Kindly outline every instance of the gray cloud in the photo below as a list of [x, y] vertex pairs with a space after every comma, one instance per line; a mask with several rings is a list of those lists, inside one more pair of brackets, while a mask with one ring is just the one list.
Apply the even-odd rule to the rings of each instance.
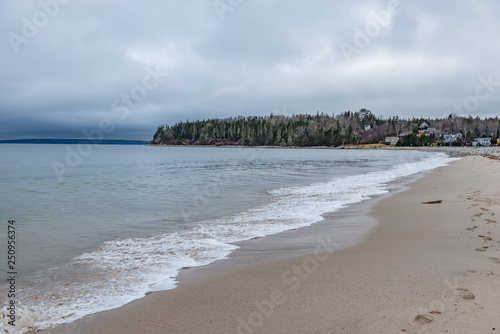
[[[224, 12], [222, 21], [211, 1], [186, 2], [149, 0], [138, 3], [54, 0], [41, 0], [37, 2], [3, 2], [0, 6], [0, 31], [3, 37], [0, 43], [0, 138], [81, 136], [82, 130], [96, 128], [103, 118], [111, 120], [115, 128], [108, 138], [149, 139], [158, 125], [188, 119], [245, 115], [265, 115], [275, 111], [289, 114], [321, 111], [331, 113], [368, 108], [379, 115], [409, 117], [413, 116], [440, 117], [451, 112], [484, 116], [498, 115], [500, 99], [499, 69], [500, 41], [496, 35], [500, 29], [497, 17], [500, 4], [494, 0], [476, 1], [422, 1], [400, 0], [396, 11], [388, 19], [384, 14], [396, 0], [326, 1], [293, 2], [280, 0], [231, 1], [234, 9]], [[476, 104], [470, 102], [487, 77], [493, 81], [488, 90], [480, 88], [481, 97]], [[155, 67], [163, 73], [158, 82], [150, 75]]]

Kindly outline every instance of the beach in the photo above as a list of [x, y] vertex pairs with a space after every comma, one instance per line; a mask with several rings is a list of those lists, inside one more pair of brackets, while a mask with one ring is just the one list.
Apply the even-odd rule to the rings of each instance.
[[[407, 190], [394, 192], [358, 209], [344, 218], [357, 223], [366, 231], [362, 241], [351, 245], [347, 234], [346, 244], [338, 245], [338, 231], [328, 230], [328, 214], [323, 223], [308, 227], [309, 234], [303, 243], [278, 242], [270, 236], [248, 242], [227, 259], [202, 268], [181, 273], [179, 286], [172, 290], [152, 293], [143, 298], [116, 309], [97, 314], [41, 333], [347, 333], [488, 333], [500, 330], [500, 277], [500, 231], [497, 223], [500, 212], [500, 161], [480, 156], [469, 156], [437, 169], [407, 186]], [[303, 229], [287, 232], [297, 236]], [[245, 261], [245, 252], [254, 254]]]

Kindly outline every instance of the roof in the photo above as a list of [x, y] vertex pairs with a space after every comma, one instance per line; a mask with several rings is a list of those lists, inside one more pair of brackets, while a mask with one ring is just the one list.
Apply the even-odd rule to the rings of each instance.
[[407, 135], [409, 135], [413, 133], [413, 131], [404, 131], [400, 133], [399, 136], [399, 137], [403, 137]]

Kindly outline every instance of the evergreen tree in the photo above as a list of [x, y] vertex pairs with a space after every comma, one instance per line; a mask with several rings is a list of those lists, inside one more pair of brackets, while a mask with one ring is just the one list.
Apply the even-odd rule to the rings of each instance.
[[[442, 133], [451, 132], [460, 132], [464, 137], [465, 142], [481, 136], [500, 138], [500, 122], [498, 118], [461, 117], [450, 115], [442, 119], [435, 119], [413, 118], [404, 120], [397, 117], [386, 119], [375, 116], [370, 110], [362, 109], [357, 112], [348, 111], [335, 116], [317, 112], [315, 116], [309, 115], [294, 115], [289, 117], [278, 115], [273, 115], [266, 117], [239, 117], [224, 119], [214, 119], [180, 122], [171, 126], [165, 125], [159, 125], [153, 137], [152, 144], [184, 145], [254, 145], [295, 146], [338, 146], [348, 144], [364, 144], [384, 141], [385, 137], [398, 135], [403, 131], [414, 132], [402, 139], [400, 145], [411, 146], [429, 145], [437, 141], [434, 135], [425, 136], [419, 133], [419, 127], [424, 121]], [[364, 129], [368, 124], [371, 128]]]

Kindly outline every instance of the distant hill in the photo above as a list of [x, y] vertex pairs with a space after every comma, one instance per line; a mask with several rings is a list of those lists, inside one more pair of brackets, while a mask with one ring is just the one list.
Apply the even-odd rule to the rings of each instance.
[[132, 140], [103, 140], [99, 141], [95, 140], [77, 139], [18, 139], [16, 140], [0, 140], [0, 143], [5, 144], [64, 144], [75, 145], [81, 143], [89, 143], [96, 145], [144, 145], [148, 144], [148, 141]]
[[[280, 115], [241, 117], [236, 117], [224, 119], [214, 119], [180, 122], [173, 125], [163, 125], [159, 126], [150, 145], [208, 145], [215, 146], [224, 145], [265, 146], [339, 146], [349, 144], [370, 144], [385, 141], [386, 137], [408, 135], [405, 141], [401, 140], [400, 145], [415, 146], [429, 145], [434, 142], [440, 142], [442, 135], [450, 133], [461, 133], [464, 143], [472, 141], [474, 138], [484, 136], [496, 138], [500, 137], [500, 122], [498, 117], [485, 119], [452, 115], [448, 117], [439, 119], [422, 118], [402, 119], [395, 117], [385, 119], [374, 115], [370, 110], [362, 109], [357, 112], [345, 112], [336, 116], [319, 113], [315, 115], [300, 115], [286, 116]], [[422, 129], [428, 129], [433, 133], [429, 136], [421, 134]]]

